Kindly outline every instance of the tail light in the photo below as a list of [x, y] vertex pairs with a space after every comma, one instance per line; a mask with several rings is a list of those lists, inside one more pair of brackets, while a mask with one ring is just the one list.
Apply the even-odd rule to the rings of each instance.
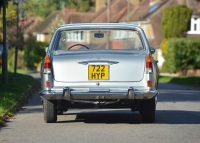
[[152, 71], [152, 63], [150, 55], [147, 55], [146, 60], [146, 67], [147, 73], [153, 72]]
[[151, 56], [149, 55], [147, 55], [146, 60], [146, 68], [147, 80], [148, 78], [147, 82], [147, 86], [150, 87], [152, 86], [152, 83], [151, 78], [152, 74], [151, 73], [153, 72], [152, 67], [152, 63]]
[[50, 57], [47, 55], [46, 55], [44, 63], [44, 73], [51, 73], [51, 64]]

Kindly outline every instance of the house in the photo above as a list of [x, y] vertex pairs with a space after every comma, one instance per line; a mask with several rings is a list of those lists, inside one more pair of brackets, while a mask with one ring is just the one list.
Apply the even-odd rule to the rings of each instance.
[[84, 12], [76, 12], [76, 10], [74, 9], [65, 8], [64, 11], [63, 15], [65, 24], [81, 23], [87, 23], [89, 22], [94, 18], [95, 14], [94, 12], [86, 12], [88, 13]]
[[187, 0], [186, 2], [187, 6], [193, 10], [192, 16], [191, 18], [190, 29], [187, 33], [187, 37], [198, 38], [200, 38], [200, 1], [196, 0]]
[[[59, 25], [63, 24], [80, 23], [89, 23], [110, 22], [114, 23], [119, 22], [125, 22], [137, 24], [143, 28], [147, 36], [150, 46], [155, 48], [157, 52], [155, 58], [159, 60], [158, 66], [161, 67], [164, 60], [162, 57], [162, 53], [160, 49], [160, 45], [162, 41], [162, 29], [161, 25], [162, 19], [162, 15], [165, 8], [171, 6], [180, 4], [182, 5], [186, 5], [193, 10], [193, 14], [191, 20], [191, 24], [190, 31], [186, 32], [188, 37], [199, 37], [200, 33], [200, 4], [199, 0], [128, 0], [96, 0], [96, 7], [94, 12], [84, 13], [80, 13], [73, 9], [66, 8], [62, 11], [53, 12], [52, 14], [48, 16], [38, 31], [37, 36], [37, 40], [42, 41], [49, 41], [51, 38], [47, 38], [48, 34], [52, 34], [54, 29]], [[76, 37], [81, 37], [79, 36], [73, 36]]]
[[[25, 41], [30, 35], [31, 34], [33, 34], [43, 21], [43, 19], [39, 17], [34, 17], [31, 15], [28, 16], [30, 17], [22, 18], [20, 19], [18, 23], [19, 33], [22, 34], [23, 32], [23, 37]], [[16, 35], [17, 30], [17, 26], [15, 25], [13, 26], [11, 31], [8, 31], [8, 35], [9, 34], [13, 33], [14, 30], [15, 34], [13, 35]], [[11, 45], [15, 44], [15, 40], [14, 42], [13, 40], [9, 42]]]
[[51, 13], [43, 22], [40, 26], [34, 33], [35, 37], [36, 35], [36, 40], [38, 41], [45, 42], [43, 41], [49, 42], [51, 38], [51, 36], [54, 31], [58, 26], [63, 24], [65, 23], [63, 19], [61, 11], [55, 11]]
[[[142, 2], [137, 5], [135, 5], [135, 7], [130, 13], [130, 18], [129, 22], [132, 23], [137, 24], [143, 28], [147, 36], [150, 46], [156, 48], [156, 57], [159, 61], [158, 66], [161, 68], [164, 61], [160, 48], [159, 48], [162, 41], [162, 29], [161, 25], [162, 19], [163, 10], [167, 7], [180, 4], [181, 5], [186, 5], [193, 10], [193, 12], [191, 20], [191, 26], [190, 31], [187, 32], [187, 37], [200, 37], [199, 32], [200, 34], [200, 2], [197, 0], [143, 0]], [[123, 22], [127, 20], [125, 15], [119, 22]]]
[[[184, 4], [193, 9], [193, 15], [191, 21], [191, 30], [187, 34], [191, 36], [200, 32], [200, 27], [199, 4], [198, 0], [141, 0], [129, 0], [130, 2], [129, 4], [127, 0], [96, 0], [96, 5], [95, 12], [82, 13], [78, 12], [74, 9], [65, 8], [63, 11], [56, 11], [51, 13], [42, 24], [35, 34], [37, 34], [37, 41], [49, 41], [49, 38], [44, 39], [48, 33], [52, 34], [56, 27], [62, 24], [81, 23], [86, 23], [93, 22], [91, 23], [106, 22], [125, 22], [134, 23], [140, 25], [144, 30], [151, 46], [155, 48], [159, 48], [162, 40], [162, 35], [161, 26], [162, 16], [163, 10], [167, 7], [179, 4]], [[106, 3], [110, 1], [110, 4]], [[129, 10], [128, 8], [129, 5]]]
[[43, 41], [50, 42], [51, 37], [55, 29], [59, 26], [64, 24], [81, 23], [88, 23], [93, 18], [94, 14], [94, 13], [91, 12], [87, 13], [76, 12], [76, 9], [72, 8], [65, 8], [61, 11], [56, 11], [51, 13], [44, 21], [41, 25], [39, 29], [34, 33], [36, 36], [36, 40], [38, 41], [45, 42]]
[[[53, 32], [58, 26], [63, 24], [82, 23], [93, 23], [104, 22], [108, 22], [108, 14], [107, 9], [108, 3], [107, 5], [107, 0], [96, 0], [96, 6], [95, 11], [88, 12], [86, 13], [80, 12], [76, 12], [76, 9], [72, 8], [65, 8], [61, 11], [56, 11], [51, 13], [44, 21], [40, 26], [40, 28], [33, 34], [37, 36], [36, 37], [37, 41], [44, 41], [49, 42]], [[110, 9], [110, 18], [109, 22], [117, 22], [126, 14], [127, 8], [127, 1], [125, 0], [110, 0], [110, 5], [109, 3]], [[141, 0], [129, 0], [132, 1], [137, 1], [139, 2]], [[130, 7], [132, 8], [132, 3]]]
[[[96, 12], [96, 14], [91, 22], [114, 22], [112, 23], [118, 22], [122, 22], [120, 23], [126, 22], [136, 24], [142, 27], [144, 30], [147, 36], [150, 46], [159, 49], [161, 41], [162, 41], [161, 22], [162, 18], [162, 12], [165, 7], [170, 6], [176, 4], [174, 1], [166, 0], [142, 0], [140, 3], [140, 0], [134, 0], [126, 1], [118, 0], [114, 0], [109, 2], [111, 3], [109, 4], [103, 4], [103, 2], [98, 2], [102, 5], [103, 5], [101, 9], [100, 10]], [[159, 61], [160, 67], [161, 67], [164, 60], [162, 57], [162, 54], [160, 50], [158, 50], [156, 57]], [[98, 4], [97, 2], [101, 0], [96, 0], [97, 5]], [[106, 5], [107, 7], [104, 6]]]
[[[126, 0], [113, 0], [108, 4], [106, 3], [104, 7], [98, 11], [96, 13], [94, 17], [95, 18], [90, 21], [93, 23], [97, 23], [106, 22], [115, 23], [119, 22], [120, 19], [125, 15], [126, 15], [127, 11], [127, 6], [128, 4]], [[130, 2], [130, 6], [132, 9], [132, 5]], [[98, 3], [99, 0], [97, 0]]]
[[39, 28], [39, 26], [43, 21], [43, 19], [39, 17], [34, 17], [30, 16], [30, 17], [22, 19], [19, 21], [19, 28], [22, 28], [24, 32], [24, 39], [26, 40], [29, 36], [29, 34], [33, 34], [35, 30]]
[[[130, 12], [129, 19], [129, 23], [133, 23], [138, 25], [143, 28], [144, 32], [145, 32], [150, 45], [150, 47], [154, 47], [156, 49], [156, 53], [154, 56], [159, 62], [158, 61], [158, 66], [161, 68], [164, 61], [164, 58], [162, 57], [162, 53], [160, 49], [159, 48], [162, 41], [162, 30], [161, 26], [162, 16], [163, 11], [166, 7], [171, 6], [177, 4], [175, 0], [143, 0], [142, 2], [137, 5], [135, 5], [135, 8], [131, 11]], [[126, 16], [125, 16], [118, 22], [122, 22], [126, 21]]]

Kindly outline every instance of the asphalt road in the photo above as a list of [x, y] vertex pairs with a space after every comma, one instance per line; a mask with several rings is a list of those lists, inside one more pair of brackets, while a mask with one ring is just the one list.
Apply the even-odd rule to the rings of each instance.
[[156, 115], [156, 121], [152, 124], [143, 124], [140, 116], [138, 112], [133, 113], [128, 109], [119, 109], [115, 110], [105, 109], [91, 109], [79, 110], [71, 109], [63, 115], [58, 115], [58, 123], [47, 124], [44, 122], [41, 102], [37, 90], [31, 100], [12, 118], [7, 122], [7, 126], [0, 128], [0, 143], [77, 143], [134, 143], [132, 142], [143, 143], [149, 142], [156, 143], [200, 143], [200, 90], [198, 89], [181, 86], [170, 84], [160, 84], [159, 87], [160, 95], [159, 93]]

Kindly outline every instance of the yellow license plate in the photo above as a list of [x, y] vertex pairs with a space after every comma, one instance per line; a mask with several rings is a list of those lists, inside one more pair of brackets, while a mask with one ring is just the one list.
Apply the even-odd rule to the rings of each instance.
[[108, 65], [89, 65], [88, 68], [88, 79], [91, 80], [108, 80], [109, 78], [109, 70]]

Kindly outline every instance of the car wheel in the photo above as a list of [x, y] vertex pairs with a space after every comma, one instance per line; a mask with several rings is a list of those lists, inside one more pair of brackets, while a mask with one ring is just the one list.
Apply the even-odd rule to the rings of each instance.
[[43, 104], [44, 114], [44, 121], [47, 123], [55, 123], [57, 120], [57, 106], [55, 101], [47, 100], [43, 100]]
[[156, 110], [155, 98], [150, 99], [144, 100], [143, 99], [141, 107], [141, 111], [140, 112], [142, 117], [142, 121], [145, 123], [153, 123], [155, 120], [155, 108]]

